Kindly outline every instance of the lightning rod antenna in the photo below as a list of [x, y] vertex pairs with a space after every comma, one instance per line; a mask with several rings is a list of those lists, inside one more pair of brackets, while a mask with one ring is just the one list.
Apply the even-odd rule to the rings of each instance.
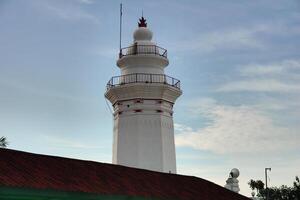
[[121, 47], [122, 49], [121, 45], [122, 33], [122, 2], [120, 5], [120, 27], [118, 28], [120, 28], [119, 43], [119, 57], [120, 59], [122, 55], [122, 51]]

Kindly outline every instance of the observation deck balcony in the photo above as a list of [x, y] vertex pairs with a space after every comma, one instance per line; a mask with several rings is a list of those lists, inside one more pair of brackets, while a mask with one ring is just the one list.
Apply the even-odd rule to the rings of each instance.
[[165, 58], [167, 58], [167, 50], [158, 46], [154, 45], [140, 45], [136, 44], [134, 45], [120, 49], [119, 58], [121, 58], [125, 56], [134, 55], [156, 55], [161, 56]]
[[166, 75], [164, 74], [153, 74], [139, 73], [135, 73], [133, 74], [129, 74], [125, 75], [117, 76], [112, 77], [107, 84], [107, 90], [111, 89], [111, 88], [123, 85], [130, 84], [138, 83], [157, 84], [163, 84], [168, 85], [175, 88], [180, 90], [180, 80], [177, 79]]

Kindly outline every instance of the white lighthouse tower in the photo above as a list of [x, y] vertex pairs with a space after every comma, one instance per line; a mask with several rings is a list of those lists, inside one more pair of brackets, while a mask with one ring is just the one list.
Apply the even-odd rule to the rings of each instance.
[[113, 104], [114, 114], [113, 158], [113, 163], [116, 164], [162, 172], [176, 173], [176, 162], [174, 138], [173, 113], [173, 106], [176, 100], [182, 93], [180, 89], [180, 81], [164, 74], [164, 69], [169, 63], [167, 56], [167, 50], [156, 45], [152, 40], [152, 33], [147, 27], [146, 20], [142, 17], [139, 21], [138, 26], [133, 35], [134, 40], [132, 45], [126, 48], [120, 50], [119, 58], [117, 64], [121, 71], [121, 76], [116, 76], [111, 78], [107, 85], [107, 90], [104, 96]]

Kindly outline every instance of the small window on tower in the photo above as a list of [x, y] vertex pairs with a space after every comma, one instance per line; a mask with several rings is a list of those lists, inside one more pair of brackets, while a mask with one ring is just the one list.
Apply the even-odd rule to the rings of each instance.
[[137, 109], [133, 111], [136, 113], [141, 112], [143, 111], [141, 109]]
[[157, 102], [158, 104], [162, 104], [162, 100], [158, 100]]
[[143, 103], [143, 99], [137, 99], [133, 102], [136, 103]]

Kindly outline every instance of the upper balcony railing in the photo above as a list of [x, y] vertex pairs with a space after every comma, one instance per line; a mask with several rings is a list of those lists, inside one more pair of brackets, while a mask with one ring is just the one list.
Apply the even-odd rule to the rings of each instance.
[[156, 83], [164, 84], [180, 89], [180, 80], [174, 78], [163, 74], [155, 74], [137, 73], [133, 73], [135, 74], [130, 74], [118, 76], [113, 76], [107, 84], [107, 90], [114, 87], [123, 85], [127, 84], [140, 83], [145, 83], [149, 84]]
[[158, 46], [154, 45], [142, 45], [134, 44], [134, 45], [120, 49], [119, 58], [121, 58], [125, 56], [132, 55], [140, 55], [138, 54], [147, 55], [151, 54], [154, 55], [158, 55], [167, 58], [167, 50]]

